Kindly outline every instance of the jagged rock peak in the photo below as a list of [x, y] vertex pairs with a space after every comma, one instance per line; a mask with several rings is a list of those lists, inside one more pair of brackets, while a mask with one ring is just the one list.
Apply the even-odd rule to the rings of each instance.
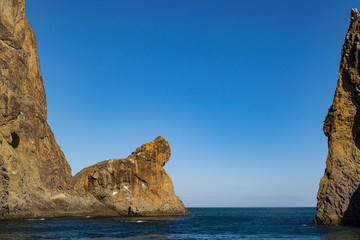
[[357, 9], [351, 9], [351, 20], [349, 28], [345, 38], [345, 42], [342, 49], [338, 83], [335, 93], [333, 103], [329, 110], [324, 122], [324, 132], [328, 139], [328, 156], [326, 162], [326, 166], [325, 173], [320, 183], [317, 199], [317, 212], [314, 220], [314, 224], [319, 225], [360, 225], [360, 117], [360, 14]]
[[353, 8], [352, 10], [351, 8], [351, 17], [356, 19], [357, 18], [358, 19], [360, 17], [359, 12], [357, 8]]

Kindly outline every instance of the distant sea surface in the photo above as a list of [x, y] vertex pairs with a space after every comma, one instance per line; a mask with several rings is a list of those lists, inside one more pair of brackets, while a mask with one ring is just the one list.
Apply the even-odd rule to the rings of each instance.
[[188, 217], [164, 218], [82, 218], [35, 219], [4, 221], [0, 222], [0, 239], [327, 239], [331, 240], [336, 239], [343, 240], [360, 239], [360, 229], [347, 227], [315, 227], [310, 224], [315, 214], [315, 208], [188, 208], [195, 215]]

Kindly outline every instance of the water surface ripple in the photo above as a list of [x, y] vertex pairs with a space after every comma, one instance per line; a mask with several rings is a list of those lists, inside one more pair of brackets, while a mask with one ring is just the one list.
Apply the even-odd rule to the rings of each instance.
[[360, 239], [360, 229], [347, 227], [315, 227], [310, 224], [315, 213], [315, 208], [189, 208], [194, 216], [187, 217], [165, 218], [82, 218], [35, 219], [4, 221], [0, 222], [0, 239], [208, 239], [212, 240], [219, 239], [302, 239], [346, 240]]

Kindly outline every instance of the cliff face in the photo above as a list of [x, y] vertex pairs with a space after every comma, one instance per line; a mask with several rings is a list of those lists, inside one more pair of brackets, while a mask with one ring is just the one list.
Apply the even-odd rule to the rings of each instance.
[[41, 196], [63, 189], [71, 179], [71, 169], [57, 143], [47, 122], [46, 99], [39, 64], [34, 33], [29, 25], [25, 15], [25, 0], [5, 0], [0, 2], [0, 145], [0, 190], [1, 194], [0, 217], [12, 213], [21, 215], [32, 209], [42, 208], [37, 199]]
[[332, 106], [331, 106], [324, 122], [324, 132], [328, 139], [328, 154], [325, 173], [321, 180], [317, 198], [317, 212], [314, 220], [314, 224], [321, 225], [360, 225], [360, 14], [356, 9], [352, 9], [351, 14], [351, 23], [343, 46], [339, 74], [339, 78]]
[[83, 170], [73, 178], [71, 174], [71, 169], [55, 139], [47, 121], [46, 97], [41, 76], [35, 36], [25, 16], [25, 0], [0, 0], [0, 7], [0, 219], [48, 216], [67, 216], [87, 214], [102, 215], [137, 214], [141, 215], [154, 214], [170, 214], [179, 215], [188, 213], [181, 201], [175, 196], [171, 181], [162, 166], [170, 156], [170, 149], [166, 139], [158, 138], [152, 143], [146, 144], [126, 159], [105, 161]]

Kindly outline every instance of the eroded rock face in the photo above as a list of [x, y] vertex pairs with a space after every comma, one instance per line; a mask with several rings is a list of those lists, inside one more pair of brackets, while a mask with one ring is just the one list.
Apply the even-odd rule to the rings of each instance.
[[47, 121], [46, 97], [40, 70], [35, 36], [25, 16], [25, 0], [0, 0], [0, 7], [0, 219], [35, 217], [81, 216], [91, 214], [95, 216], [140, 215], [180, 215], [189, 214], [180, 200], [174, 194], [172, 182], [162, 167], [170, 156], [170, 150], [168, 142], [160, 136], [152, 142], [142, 146], [126, 159], [120, 159], [105, 161], [84, 169], [73, 178], [71, 174], [71, 169], [55, 139]]
[[69, 190], [79, 196], [90, 195], [96, 198], [102, 203], [122, 215], [157, 215], [188, 214], [180, 200], [174, 193], [173, 185], [163, 166], [168, 161], [171, 154], [168, 142], [162, 137], [157, 137], [153, 142], [147, 143], [140, 147], [125, 159], [116, 159], [104, 161], [84, 169], [80, 173], [76, 174], [69, 185]]
[[314, 219], [314, 224], [321, 225], [360, 225], [360, 14], [357, 9], [352, 9], [351, 14], [351, 21], [342, 51], [338, 83], [335, 93], [333, 103], [324, 122], [324, 132], [328, 139], [328, 154], [325, 173], [321, 180], [317, 198], [317, 213]]
[[0, 5], [0, 145], [0, 190], [1, 194], [0, 207], [0, 217], [8, 214], [25, 215], [31, 211], [36, 211], [43, 207], [44, 200], [37, 201], [43, 196], [65, 188], [71, 178], [71, 169], [57, 143], [47, 122], [46, 98], [40, 70], [35, 36], [25, 16], [25, 0], [1, 0]]

